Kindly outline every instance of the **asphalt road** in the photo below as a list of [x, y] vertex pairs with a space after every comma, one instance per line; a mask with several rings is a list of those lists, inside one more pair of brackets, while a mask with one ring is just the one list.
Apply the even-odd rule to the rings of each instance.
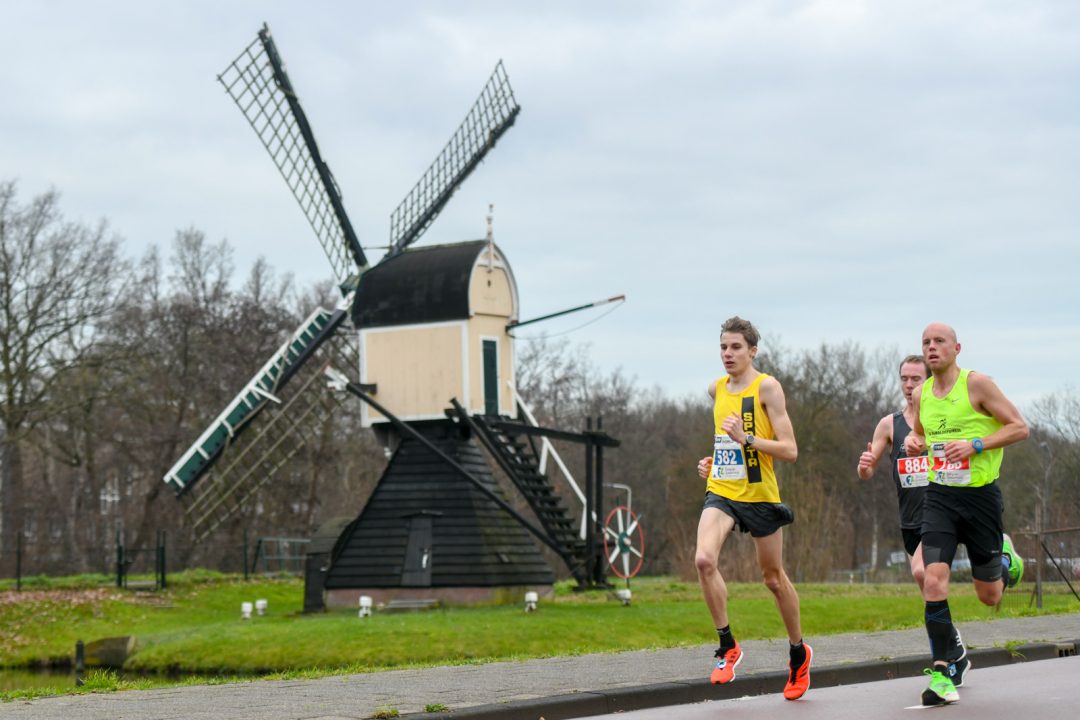
[[762, 695], [728, 700], [672, 706], [592, 717], [625, 720], [715, 720], [719, 718], [738, 718], [742, 720], [774, 720], [788, 718], [803, 720], [879, 720], [896, 719], [913, 720], [919, 716], [912, 713], [933, 712], [938, 719], [948, 716], [992, 720], [1041, 720], [1045, 718], [1076, 717], [1080, 699], [1080, 656], [992, 667], [983, 669], [973, 668], [963, 687], [959, 688], [960, 702], [951, 705], [927, 708], [920, 705], [920, 696], [927, 683], [925, 678], [906, 678], [817, 689], [812, 688], [800, 701], [787, 701], [779, 694]]

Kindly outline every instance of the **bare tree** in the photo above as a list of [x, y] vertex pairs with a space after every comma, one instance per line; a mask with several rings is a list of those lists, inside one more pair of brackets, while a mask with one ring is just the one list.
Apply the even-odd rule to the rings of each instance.
[[21, 444], [29, 432], [73, 400], [53, 392], [66, 374], [83, 366], [99, 338], [100, 325], [116, 305], [126, 277], [126, 264], [119, 254], [117, 239], [108, 235], [104, 221], [92, 227], [64, 220], [58, 206], [58, 195], [52, 190], [36, 197], [24, 206], [18, 205], [14, 181], [0, 182], [0, 423], [3, 433], [0, 443], [0, 544], [8, 549], [17, 531], [15, 520], [23, 510], [25, 490], [23, 486]]

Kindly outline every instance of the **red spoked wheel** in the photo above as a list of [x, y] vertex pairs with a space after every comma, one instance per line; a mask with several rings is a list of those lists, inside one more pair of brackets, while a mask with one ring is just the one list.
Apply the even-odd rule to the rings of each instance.
[[605, 520], [604, 529], [604, 546], [605, 556], [613, 573], [619, 577], [625, 579], [634, 577], [641, 569], [644, 557], [644, 533], [637, 516], [628, 506], [620, 505], [612, 509]]

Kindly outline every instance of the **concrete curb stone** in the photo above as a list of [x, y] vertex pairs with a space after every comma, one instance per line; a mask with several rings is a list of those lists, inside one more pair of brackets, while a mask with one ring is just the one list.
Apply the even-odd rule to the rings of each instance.
[[[780, 692], [786, 679], [786, 672], [770, 671], [740, 676], [733, 683], [714, 687], [706, 679], [681, 682], [669, 682], [599, 691], [590, 691], [479, 706], [434, 713], [413, 713], [400, 716], [404, 720], [554, 720], [561, 720], [674, 705], [776, 693]], [[928, 664], [925, 654], [884, 660], [832, 665], [812, 670], [812, 687], [828, 687], [918, 676]], [[969, 650], [968, 656], [974, 668], [996, 666], [1076, 655], [1080, 652], [1080, 638], [1074, 641], [1023, 644], [1011, 649], [989, 648]]]

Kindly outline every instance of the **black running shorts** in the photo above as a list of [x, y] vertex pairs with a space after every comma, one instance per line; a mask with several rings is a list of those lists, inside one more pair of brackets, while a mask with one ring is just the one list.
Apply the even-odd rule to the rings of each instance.
[[782, 503], [754, 502], [744, 502], [734, 501], [707, 491], [703, 508], [717, 508], [732, 517], [741, 532], [748, 532], [755, 538], [765, 537], [773, 534], [783, 526], [792, 523], [794, 519], [793, 511], [786, 505]]
[[931, 483], [928, 487], [923, 509], [922, 539], [925, 565], [937, 562], [952, 563], [958, 542], [966, 544], [974, 578], [988, 582], [1000, 578], [1004, 504], [1000, 489], [996, 483], [972, 488]]
[[921, 528], [901, 528], [902, 537], [905, 549], [909, 556], [914, 556], [922, 539]]

